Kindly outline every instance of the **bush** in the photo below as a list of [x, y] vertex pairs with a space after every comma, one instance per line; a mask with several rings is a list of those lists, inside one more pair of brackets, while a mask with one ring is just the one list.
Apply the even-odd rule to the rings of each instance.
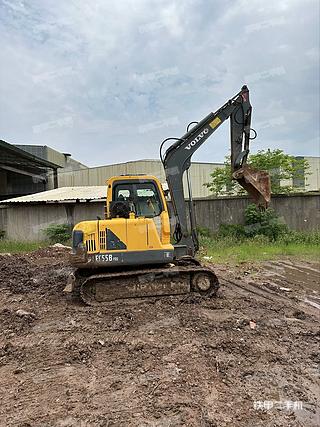
[[5, 235], [5, 231], [4, 230], [0, 230], [0, 240], [3, 239], [4, 239]]
[[250, 204], [245, 210], [245, 235], [248, 237], [253, 237], [257, 235], [263, 235], [269, 238], [269, 240], [273, 241], [277, 240], [281, 236], [288, 234], [289, 230], [286, 224], [282, 222], [275, 212], [272, 208], [268, 208], [264, 210], [260, 209], [254, 204]]
[[288, 233], [281, 236], [278, 239], [280, 243], [289, 244], [295, 243], [299, 244], [316, 245], [320, 246], [320, 231], [306, 232], [296, 231], [290, 230]]
[[235, 224], [222, 224], [219, 226], [218, 237], [236, 237], [240, 238], [245, 236], [245, 228], [243, 225]]
[[48, 238], [50, 242], [55, 243], [66, 243], [71, 237], [72, 231], [71, 227], [67, 224], [52, 224], [47, 227], [47, 228], [43, 230], [47, 238]]
[[204, 237], [211, 237], [211, 233], [209, 229], [206, 227], [198, 226], [197, 228], [197, 232], [199, 236]]

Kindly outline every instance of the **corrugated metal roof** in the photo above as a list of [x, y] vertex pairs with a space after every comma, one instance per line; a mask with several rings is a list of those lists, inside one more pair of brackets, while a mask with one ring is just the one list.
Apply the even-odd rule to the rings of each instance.
[[106, 186], [81, 186], [79, 187], [63, 187], [47, 191], [37, 193], [25, 196], [14, 198], [1, 201], [1, 204], [24, 203], [55, 203], [69, 202], [84, 201], [102, 200], [106, 198], [106, 193], [107, 191]]

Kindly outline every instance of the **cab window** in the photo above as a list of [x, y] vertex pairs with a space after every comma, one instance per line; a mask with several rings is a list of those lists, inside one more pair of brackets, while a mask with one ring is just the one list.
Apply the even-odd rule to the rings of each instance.
[[113, 200], [118, 201], [123, 201], [128, 202], [131, 210], [138, 216], [150, 217], [154, 217], [160, 215], [163, 209], [161, 199], [158, 190], [156, 186], [153, 182], [129, 182], [125, 183], [119, 183], [114, 186], [113, 195]]
[[124, 189], [119, 188], [117, 194], [117, 200], [128, 200], [130, 196], [130, 190], [128, 189], [122, 188]]
[[153, 183], [148, 183], [144, 184], [140, 183], [136, 184], [137, 204], [138, 216], [153, 217], [160, 215], [162, 210], [161, 205], [160, 198], [155, 186]]

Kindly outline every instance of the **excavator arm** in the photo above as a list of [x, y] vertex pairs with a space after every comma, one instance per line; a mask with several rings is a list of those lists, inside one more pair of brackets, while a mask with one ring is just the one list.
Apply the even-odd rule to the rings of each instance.
[[[231, 159], [232, 176], [249, 194], [257, 205], [267, 206], [270, 200], [270, 179], [267, 172], [255, 170], [246, 164], [249, 150], [250, 132], [252, 107], [249, 98], [249, 91], [247, 86], [243, 86], [240, 92], [233, 97], [214, 113], [208, 115], [189, 130], [180, 138], [168, 148], [163, 157], [161, 151], [164, 143], [173, 138], [169, 138], [161, 143], [160, 156], [164, 167], [176, 221], [174, 237], [179, 246], [187, 249], [186, 253], [193, 256], [198, 249], [198, 244], [190, 181], [188, 171], [190, 167], [192, 155], [216, 130], [225, 120], [230, 119]], [[189, 193], [189, 222], [185, 206], [183, 177], [186, 171]]]

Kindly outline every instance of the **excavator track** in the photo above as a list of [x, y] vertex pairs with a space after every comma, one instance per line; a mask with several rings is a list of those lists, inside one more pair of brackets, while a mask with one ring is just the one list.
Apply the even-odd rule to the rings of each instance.
[[208, 266], [202, 266], [195, 259], [191, 262], [182, 262], [177, 265], [172, 266], [163, 266], [155, 268], [146, 268], [117, 272], [103, 272], [96, 274], [89, 274], [79, 269], [74, 274], [76, 287], [75, 292], [79, 294], [84, 303], [93, 306], [100, 306], [116, 300], [174, 295], [195, 293], [205, 297], [210, 297], [215, 295], [219, 287], [219, 282], [212, 268]]

